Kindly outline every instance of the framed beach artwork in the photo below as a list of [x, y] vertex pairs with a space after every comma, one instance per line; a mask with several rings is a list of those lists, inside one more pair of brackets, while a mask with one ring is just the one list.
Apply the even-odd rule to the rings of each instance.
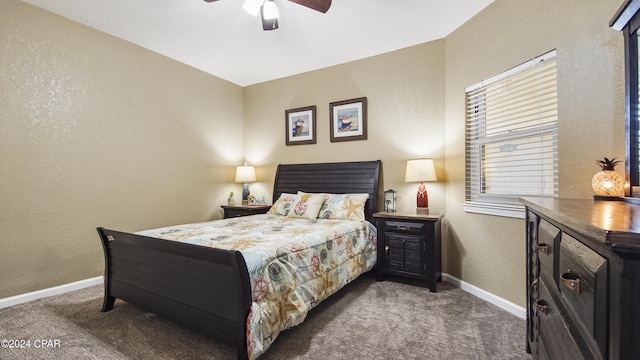
[[285, 119], [286, 123], [285, 128], [286, 144], [287, 146], [291, 145], [316, 144], [316, 105], [312, 106], [304, 107], [293, 109], [285, 110]]
[[330, 141], [335, 142], [359, 140], [367, 140], [367, 97], [358, 98], [330, 103]]

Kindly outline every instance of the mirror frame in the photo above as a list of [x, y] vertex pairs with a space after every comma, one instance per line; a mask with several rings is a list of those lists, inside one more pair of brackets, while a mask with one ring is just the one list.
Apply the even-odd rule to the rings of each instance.
[[639, 148], [640, 138], [638, 134], [640, 119], [638, 109], [639, 87], [639, 76], [638, 31], [640, 27], [640, 0], [626, 0], [608, 24], [614, 29], [623, 32], [624, 38], [625, 86], [625, 146], [626, 150], [625, 171], [625, 197], [640, 197], [640, 179]]

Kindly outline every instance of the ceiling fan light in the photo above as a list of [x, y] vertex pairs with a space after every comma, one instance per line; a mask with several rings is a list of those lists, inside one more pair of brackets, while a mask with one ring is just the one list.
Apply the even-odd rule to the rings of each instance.
[[268, 20], [262, 19], [262, 22], [263, 30], [267, 31], [274, 30], [278, 29], [278, 20], [277, 18], [275, 19]]
[[276, 4], [271, 0], [266, 0], [262, 6], [262, 18], [265, 20], [273, 20], [278, 18], [279, 17], [279, 13]]
[[264, 0], [245, 0], [243, 5], [243, 9], [253, 16], [257, 16], [258, 12], [259, 13]]

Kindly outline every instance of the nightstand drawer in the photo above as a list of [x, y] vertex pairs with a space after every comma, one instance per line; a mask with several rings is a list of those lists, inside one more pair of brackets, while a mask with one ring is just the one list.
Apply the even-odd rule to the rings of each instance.
[[235, 217], [247, 216], [249, 213], [250, 212], [239, 210], [231, 209], [226, 211], [225, 216], [226, 217], [230, 218]]
[[385, 231], [390, 232], [402, 233], [411, 234], [422, 234], [424, 230], [425, 224], [421, 223], [404, 221], [397, 221], [385, 220]]
[[265, 214], [269, 211], [270, 207], [269, 205], [252, 205], [250, 206], [221, 206], [224, 211], [223, 218], [231, 218], [245, 216], [261, 214]]

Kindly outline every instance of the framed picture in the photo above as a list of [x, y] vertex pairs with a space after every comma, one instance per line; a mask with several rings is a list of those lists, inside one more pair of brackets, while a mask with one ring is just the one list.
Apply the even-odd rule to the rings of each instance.
[[331, 122], [330, 129], [330, 141], [334, 142], [358, 140], [367, 140], [367, 97], [353, 99], [330, 103], [330, 118]]
[[288, 110], [285, 111], [285, 119], [286, 123], [285, 128], [286, 144], [287, 146], [291, 145], [316, 144], [316, 105]]

